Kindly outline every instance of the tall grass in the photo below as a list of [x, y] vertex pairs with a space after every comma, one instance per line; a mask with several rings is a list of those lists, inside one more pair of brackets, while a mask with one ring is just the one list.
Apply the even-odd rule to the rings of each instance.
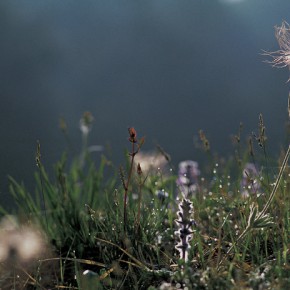
[[[270, 175], [270, 183], [244, 197], [241, 193], [242, 169], [234, 180], [229, 174], [229, 165], [216, 164], [208, 176], [199, 177], [198, 186], [194, 192], [186, 196], [176, 188], [177, 175], [158, 176], [142, 171], [142, 163], [128, 162], [128, 167], [120, 174], [103, 155], [97, 165], [88, 152], [83, 162], [77, 157], [69, 166], [65, 153], [54, 168], [55, 176], [49, 177], [40, 159], [40, 149], [37, 145], [38, 169], [35, 175], [36, 187], [35, 197], [26, 190], [24, 186], [11, 178], [10, 190], [18, 207], [18, 217], [23, 222], [19, 228], [29, 225], [35, 225], [38, 230], [45, 233], [47, 244], [47, 256], [43, 253], [32, 261], [35, 266], [31, 268], [21, 262], [16, 251], [12, 264], [10, 254], [1, 263], [0, 283], [6, 287], [13, 287], [17, 289], [230, 289], [234, 288], [243, 289], [264, 287], [285, 288], [290, 282], [288, 275], [290, 258], [289, 247], [290, 226], [289, 217], [289, 179], [287, 162], [290, 148], [286, 152], [277, 177]], [[266, 181], [265, 175], [248, 177]], [[104, 178], [106, 169], [112, 173], [111, 177]], [[128, 155], [129, 161], [133, 158], [132, 152]], [[245, 155], [252, 156], [245, 150]], [[164, 193], [161, 197], [160, 190]]]

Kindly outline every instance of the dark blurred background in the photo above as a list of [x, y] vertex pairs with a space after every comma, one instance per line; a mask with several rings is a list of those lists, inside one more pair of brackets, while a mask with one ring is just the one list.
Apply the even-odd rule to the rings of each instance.
[[48, 168], [57, 161], [66, 147], [66, 142], [59, 128], [60, 116], [66, 120], [70, 137], [77, 151], [81, 142], [79, 120], [84, 111], [90, 111], [95, 117], [94, 126], [90, 136], [90, 144], [110, 145], [113, 160], [117, 165], [124, 161], [123, 149], [127, 146], [127, 127], [134, 126], [140, 135], [146, 135], [146, 150], [152, 149], [158, 143], [171, 155], [175, 164], [184, 159], [200, 160], [200, 152], [194, 146], [194, 138], [200, 129], [204, 130], [210, 140], [213, 151], [226, 155], [234, 152], [230, 136], [237, 133], [240, 121], [244, 123], [244, 137], [256, 130], [259, 113], [263, 114], [269, 140], [268, 145], [272, 155], [277, 155], [285, 142], [285, 125], [287, 118], [287, 100], [288, 92], [287, 81], [289, 74], [287, 69], [273, 69], [263, 61], [268, 58], [262, 55], [262, 50], [274, 51], [279, 49], [274, 33], [274, 26], [281, 24], [282, 20], [290, 21], [290, 0], [249, 0], [239, 1], [213, 0], [209, 1], [193, 0], [100, 1], [94, 0], [35, 0], [4, 1], [0, 2], [0, 32], [1, 37], [0, 52], [1, 141], [0, 168], [0, 204], [10, 203], [7, 176], [11, 175], [18, 180], [23, 180], [28, 187], [33, 188], [33, 173], [35, 169], [35, 158], [36, 140], [40, 140], [43, 162]]

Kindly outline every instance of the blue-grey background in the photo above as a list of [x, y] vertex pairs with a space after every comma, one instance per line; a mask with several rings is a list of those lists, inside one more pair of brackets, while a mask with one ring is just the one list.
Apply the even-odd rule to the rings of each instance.
[[140, 135], [146, 135], [147, 139], [145, 149], [152, 149], [157, 142], [171, 155], [174, 163], [186, 159], [199, 160], [199, 151], [194, 148], [193, 140], [200, 128], [204, 130], [211, 142], [212, 149], [222, 154], [229, 154], [233, 152], [229, 135], [237, 133], [240, 121], [244, 123], [244, 136], [256, 130], [259, 112], [263, 114], [269, 139], [269, 149], [276, 155], [285, 140], [285, 123], [287, 119], [287, 104], [288, 88], [286, 82], [289, 76], [287, 69], [273, 69], [265, 63], [266, 57], [261, 55], [262, 50], [273, 51], [279, 49], [274, 34], [274, 26], [281, 24], [282, 20], [290, 21], [290, 0], [247, 0], [241, 1], [203, 0], [149, 0], [143, 1], [131, 0], [105, 1], [91, 0], [33, 0], [4, 1], [0, 3], [0, 96], [1, 100], [0, 125], [0, 204], [9, 202], [7, 175], [11, 175], [33, 189], [34, 158], [37, 139], [41, 142], [43, 162], [49, 167], [59, 158], [66, 145], [58, 126], [59, 118], [63, 117], [67, 122], [71, 140], [77, 149], [80, 143], [79, 119], [84, 111], [90, 110], [95, 118], [94, 127], [90, 137], [90, 143], [104, 145], [109, 143], [112, 149], [112, 158], [116, 164], [123, 162], [123, 150], [127, 145], [127, 127], [134, 126]]

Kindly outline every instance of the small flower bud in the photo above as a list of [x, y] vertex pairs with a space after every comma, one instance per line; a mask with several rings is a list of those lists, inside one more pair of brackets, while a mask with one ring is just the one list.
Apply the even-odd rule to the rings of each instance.
[[130, 136], [128, 140], [132, 143], [137, 143], [137, 133], [135, 129], [133, 128], [135, 127], [130, 127], [129, 129], [128, 127], [129, 134]]
[[91, 129], [94, 118], [92, 114], [89, 112], [84, 112], [82, 118], [80, 120], [80, 129], [83, 134], [84, 135], [88, 135], [88, 134]]
[[137, 168], [137, 173], [140, 177], [142, 174], [142, 170], [140, 164], [141, 163], [138, 163]]

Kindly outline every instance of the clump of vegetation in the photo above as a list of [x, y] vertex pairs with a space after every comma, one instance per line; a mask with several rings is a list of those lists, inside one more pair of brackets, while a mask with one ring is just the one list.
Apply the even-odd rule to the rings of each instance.
[[[89, 146], [88, 137], [92, 127], [93, 116], [86, 111], [80, 121], [83, 147], [80, 155], [71, 161], [65, 153], [54, 169], [54, 176], [49, 176], [42, 162], [40, 143], [37, 143], [36, 156], [37, 171], [35, 175], [36, 187], [35, 193], [28, 192], [23, 185], [11, 178], [10, 189], [18, 209], [13, 218], [2, 207], [2, 212], [7, 215], [0, 225], [0, 289], [187, 289], [286, 289], [290, 284], [289, 272], [290, 264], [290, 212], [290, 173], [287, 165], [290, 153], [290, 147], [281, 153], [282, 158], [275, 163], [279, 170], [273, 174], [269, 167], [266, 130], [262, 115], [259, 116], [258, 133], [249, 137], [248, 148], [242, 149], [241, 124], [238, 135], [234, 137], [236, 144], [235, 159], [224, 160], [213, 155], [209, 141], [204, 132], [200, 130], [200, 145], [209, 157], [209, 162], [199, 168], [197, 162], [189, 160], [181, 162], [177, 174], [170, 162], [170, 156], [160, 146], [152, 158], [141, 151], [145, 138], [137, 138], [137, 131], [132, 127], [127, 130], [130, 149], [127, 153], [125, 166], [116, 169], [110, 160], [103, 153], [99, 161], [95, 161], [91, 152], [102, 148]], [[65, 122], [61, 120], [61, 128], [67, 139]]]

